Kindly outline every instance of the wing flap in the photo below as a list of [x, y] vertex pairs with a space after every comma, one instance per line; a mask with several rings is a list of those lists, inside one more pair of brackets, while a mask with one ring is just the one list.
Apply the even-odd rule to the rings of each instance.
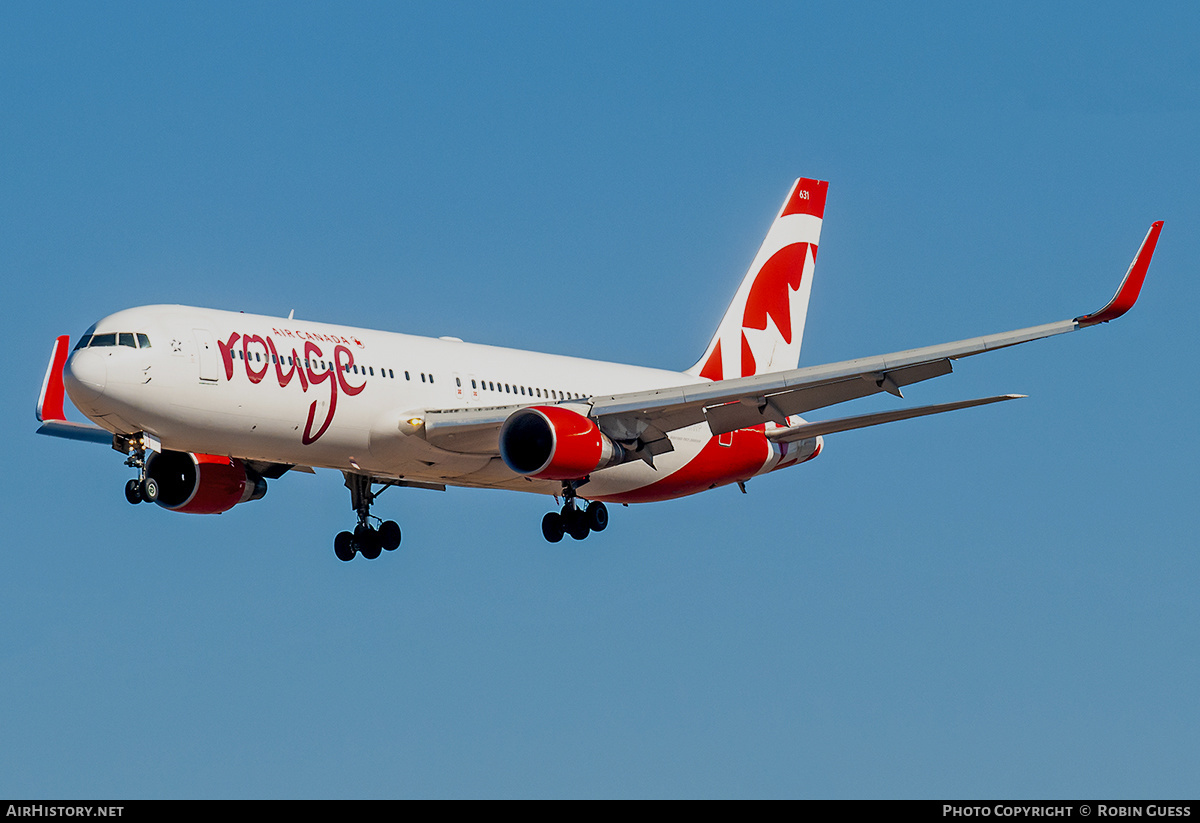
[[884, 391], [900, 395], [900, 387], [951, 373], [953, 368], [948, 358], [880, 372], [863, 372], [839, 379], [775, 393], [743, 398], [733, 402], [703, 407], [703, 414], [713, 435], [717, 435], [770, 422], [786, 427], [788, 416], [800, 414]]

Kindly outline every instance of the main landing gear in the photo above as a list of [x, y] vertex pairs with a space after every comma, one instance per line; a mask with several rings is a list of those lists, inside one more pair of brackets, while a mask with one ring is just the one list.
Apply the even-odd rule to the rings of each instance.
[[542, 519], [542, 533], [546, 540], [552, 543], [560, 542], [566, 533], [576, 540], [583, 540], [592, 532], [604, 531], [608, 524], [608, 514], [606, 506], [601, 501], [592, 501], [584, 508], [578, 508], [577, 501], [576, 486], [564, 482], [563, 487], [564, 504], [560, 512], [549, 512]]
[[381, 519], [370, 514], [370, 507], [378, 494], [371, 492], [372, 480], [369, 476], [344, 471], [346, 487], [351, 491], [352, 505], [358, 516], [358, 523], [353, 532], [347, 531], [339, 532], [334, 541], [335, 556], [344, 561], [350, 561], [359, 553], [369, 560], [377, 559], [382, 551], [394, 551], [401, 544], [401, 528], [395, 521], [381, 521], [378, 527], [373, 526], [369, 521]]

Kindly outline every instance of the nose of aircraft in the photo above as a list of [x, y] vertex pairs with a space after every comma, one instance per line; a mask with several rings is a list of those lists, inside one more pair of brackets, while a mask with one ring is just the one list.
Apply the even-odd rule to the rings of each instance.
[[98, 398], [105, 390], [107, 379], [107, 370], [104, 358], [100, 353], [82, 349], [73, 354], [68, 363], [64, 375], [64, 385], [72, 401], [79, 405]]

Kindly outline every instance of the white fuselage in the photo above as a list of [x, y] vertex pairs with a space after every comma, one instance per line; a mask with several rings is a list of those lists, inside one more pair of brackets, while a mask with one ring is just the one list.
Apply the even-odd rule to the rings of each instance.
[[[74, 404], [98, 425], [120, 434], [148, 433], [169, 450], [234, 456], [246, 460], [353, 471], [378, 476], [466, 486], [506, 488], [555, 494], [562, 484], [519, 476], [493, 454], [464, 454], [436, 448], [404, 423], [431, 410], [570, 404], [587, 413], [585, 398], [706, 382], [683, 373], [298, 320], [172, 305], [132, 308], [103, 318], [90, 333], [106, 343], [74, 350], [66, 367], [66, 388]], [[653, 467], [639, 460], [595, 473], [586, 490], [588, 498], [632, 501], [677, 496], [734, 481], [798, 461], [803, 455], [773, 447], [760, 432], [735, 432], [753, 437], [714, 439], [704, 424], [672, 433], [673, 452], [658, 456]], [[734, 470], [664, 484], [664, 480], [688, 467], [707, 445], [744, 451]], [[662, 492], [645, 496], [635, 491], [656, 487]]]

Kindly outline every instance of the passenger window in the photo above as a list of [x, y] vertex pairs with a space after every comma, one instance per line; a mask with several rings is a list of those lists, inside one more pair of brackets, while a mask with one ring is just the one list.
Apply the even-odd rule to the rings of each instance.
[[404, 374], [406, 380], [411, 380], [410, 373], [407, 371], [405, 371]]
[[373, 367], [368, 367], [369, 375], [370, 376], [374, 376], [374, 374]]

